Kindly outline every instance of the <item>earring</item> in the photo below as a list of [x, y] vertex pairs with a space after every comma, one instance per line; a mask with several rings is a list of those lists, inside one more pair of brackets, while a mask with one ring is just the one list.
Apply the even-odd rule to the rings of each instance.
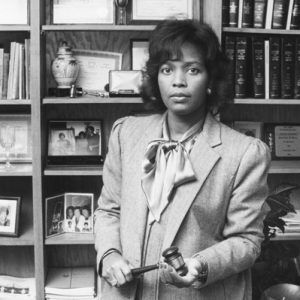
[[207, 88], [207, 95], [211, 95], [211, 92], [212, 94], [211, 88]]

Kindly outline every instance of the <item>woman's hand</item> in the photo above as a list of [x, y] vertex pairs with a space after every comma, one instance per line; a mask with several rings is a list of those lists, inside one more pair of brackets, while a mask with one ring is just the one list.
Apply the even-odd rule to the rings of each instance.
[[105, 257], [102, 263], [102, 276], [110, 285], [114, 286], [119, 287], [132, 280], [133, 278], [131, 271], [132, 267], [127, 260], [124, 259], [122, 255], [121, 256], [118, 252], [114, 252]]
[[173, 267], [166, 263], [162, 263], [161, 262], [159, 271], [160, 273], [160, 278], [162, 282], [166, 284], [170, 284], [180, 288], [190, 287], [193, 283], [197, 281], [198, 277], [199, 263], [197, 259], [191, 258], [189, 259], [184, 259], [186, 265], [188, 269], [188, 271], [186, 275], [182, 276], [179, 275]]

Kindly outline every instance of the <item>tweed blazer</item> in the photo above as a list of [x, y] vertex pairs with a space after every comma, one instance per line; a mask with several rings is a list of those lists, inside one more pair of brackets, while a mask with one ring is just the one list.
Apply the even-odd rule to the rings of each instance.
[[[177, 245], [183, 256], [187, 258], [197, 254], [207, 261], [209, 271], [207, 281], [200, 289], [191, 288], [179, 289], [172, 287], [163, 290], [159, 299], [177, 299], [234, 300], [251, 299], [251, 285], [250, 268], [260, 253], [260, 245], [263, 239], [262, 229], [264, 216], [267, 212], [265, 202], [268, 193], [267, 182], [267, 174], [270, 161], [270, 153], [268, 148], [262, 141], [239, 133], [214, 119], [208, 112], [202, 130], [197, 139], [190, 154], [190, 158], [197, 180], [178, 186], [172, 199], [173, 203], [163, 243], [163, 249], [173, 245]], [[103, 187], [95, 214], [95, 245], [98, 265], [103, 254], [110, 248], [118, 249], [135, 268], [141, 266], [142, 250], [148, 211], [146, 198], [141, 187], [142, 161], [148, 143], [162, 135], [163, 116], [159, 114], [149, 116], [127, 117], [116, 121], [113, 127], [103, 171]], [[102, 299], [134, 299], [137, 283], [133, 281], [119, 288], [112, 287], [102, 280]]]

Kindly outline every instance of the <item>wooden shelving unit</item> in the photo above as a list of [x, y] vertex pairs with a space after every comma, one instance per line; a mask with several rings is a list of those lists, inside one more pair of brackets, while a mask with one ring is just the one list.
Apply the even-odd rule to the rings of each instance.
[[83, 97], [71, 98], [61, 97], [57, 97], [55, 98], [51, 97], [47, 97], [43, 99], [43, 104], [53, 104], [57, 105], [62, 104], [131, 104], [129, 103], [138, 104], [142, 104], [142, 99], [139, 97], [101, 97], [85, 96]]
[[92, 244], [94, 243], [94, 239], [93, 234], [87, 233], [74, 233], [76, 234], [70, 233], [63, 233], [63, 234], [51, 237], [46, 239], [45, 241], [45, 245], [79, 245]]

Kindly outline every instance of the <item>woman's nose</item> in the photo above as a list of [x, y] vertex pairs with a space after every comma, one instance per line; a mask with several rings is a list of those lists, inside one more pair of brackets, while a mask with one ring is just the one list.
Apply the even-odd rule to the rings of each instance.
[[178, 71], [174, 73], [173, 84], [174, 87], [179, 87], [186, 86], [186, 80], [184, 72], [180, 71]]

